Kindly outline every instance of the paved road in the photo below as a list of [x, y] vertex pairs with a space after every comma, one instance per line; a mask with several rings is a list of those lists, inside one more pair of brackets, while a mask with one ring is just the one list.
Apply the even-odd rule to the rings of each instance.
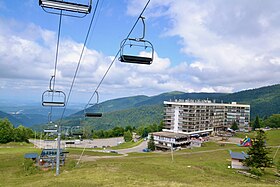
[[121, 149], [117, 150], [118, 153], [123, 154], [134, 152], [143, 152], [141, 151], [145, 148], [147, 148], [147, 141], [143, 141], [142, 143], [137, 146], [133, 147], [134, 148]]

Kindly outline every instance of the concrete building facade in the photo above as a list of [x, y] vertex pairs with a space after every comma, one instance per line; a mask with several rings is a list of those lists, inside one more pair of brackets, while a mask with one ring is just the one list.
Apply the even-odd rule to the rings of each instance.
[[235, 122], [237, 123], [240, 131], [248, 130], [249, 126], [250, 116], [250, 105], [238, 104], [236, 102], [228, 103], [219, 103], [213, 102], [209, 100], [176, 100], [174, 101], [164, 101], [165, 110], [164, 117], [164, 121], [165, 127], [164, 131], [178, 133], [186, 134], [190, 134], [199, 133], [199, 134], [208, 133], [215, 131], [225, 130], [231, 126]]

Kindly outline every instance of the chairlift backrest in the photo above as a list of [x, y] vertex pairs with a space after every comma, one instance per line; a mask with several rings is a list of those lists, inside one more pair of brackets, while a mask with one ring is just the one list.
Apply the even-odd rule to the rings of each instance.
[[[63, 11], [74, 12], [84, 14], [88, 14], [91, 12], [92, 4], [92, 0], [89, 0], [89, 4], [88, 5], [77, 3], [71, 2], [68, 0], [69, 1], [57, 0], [39, 0], [39, 4], [43, 9], [47, 8], [50, 9], [54, 9]], [[57, 14], [59, 13], [53, 12], [48, 12], [51, 13]], [[74, 15], [67, 15], [69, 16], [73, 16]], [[62, 14], [64, 15], [68, 16], [66, 15], [68, 14]], [[73, 17], [77, 17], [79, 16], [75, 16]]]
[[[127, 63], [142, 64], [149, 65], [153, 62], [154, 56], [154, 49], [152, 43], [147, 40], [143, 39], [145, 38], [145, 32], [146, 28], [144, 19], [145, 19], [142, 15], [138, 18], [141, 19], [143, 25], [143, 29], [142, 36], [138, 38], [127, 38], [122, 41], [121, 44], [120, 54], [119, 61]], [[144, 52], [149, 55], [148, 56], [141, 54]]]

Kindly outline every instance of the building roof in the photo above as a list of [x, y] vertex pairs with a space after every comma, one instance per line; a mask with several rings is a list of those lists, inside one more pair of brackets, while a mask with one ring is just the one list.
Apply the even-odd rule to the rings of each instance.
[[230, 155], [232, 159], [245, 160], [248, 156], [246, 153], [242, 152], [243, 153], [235, 152], [231, 152], [230, 150]]
[[36, 153], [28, 153], [24, 155], [24, 158], [29, 159], [34, 159], [38, 157], [38, 154]]
[[164, 104], [181, 105], [185, 105], [202, 106], [229, 106], [242, 107], [246, 107], [250, 108], [250, 105], [246, 104], [240, 104], [235, 102], [229, 103], [220, 103], [212, 102], [209, 100], [177, 100], [173, 101], [164, 101]]
[[153, 132], [152, 134], [155, 136], [160, 136], [165, 137], [178, 139], [183, 138], [188, 138], [189, 136], [185, 134], [177, 133], [169, 132], [165, 132], [161, 131], [163, 132]]

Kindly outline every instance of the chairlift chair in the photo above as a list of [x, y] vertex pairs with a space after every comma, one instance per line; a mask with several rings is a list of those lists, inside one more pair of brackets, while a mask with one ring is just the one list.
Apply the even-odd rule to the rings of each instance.
[[[94, 111], [94, 107], [96, 107], [98, 110], [99, 106], [98, 107], [99, 99], [99, 95], [97, 91], [95, 91], [96, 96], [97, 98], [97, 102], [94, 104], [90, 104], [86, 105], [85, 109], [84, 110], [84, 116], [90, 118], [98, 118], [102, 117], [102, 113], [100, 112], [96, 112], [96, 108]], [[87, 108], [88, 105], [91, 105], [91, 107]], [[93, 111], [88, 111], [91, 110]]]
[[57, 133], [58, 132], [57, 127], [57, 125], [54, 125], [53, 124], [49, 125], [45, 130], [44, 128], [44, 133]]
[[75, 126], [71, 127], [71, 135], [76, 136], [82, 136], [83, 134], [83, 128], [80, 126]]
[[[123, 40], [121, 44], [121, 48], [119, 60], [122, 62], [128, 63], [141, 64], [149, 65], [153, 62], [154, 54], [154, 50], [153, 45], [148, 41], [143, 39], [139, 39], [130, 38]], [[145, 51], [150, 56], [143, 56], [139, 54], [133, 54], [133, 52], [138, 52], [138, 53], [142, 52]], [[130, 50], [130, 54], [129, 52]]]
[[[119, 61], [127, 63], [142, 64], [149, 65], [153, 62], [154, 56], [154, 49], [152, 43], [147, 40], [144, 39], [145, 35], [145, 24], [144, 20], [145, 18], [141, 16], [141, 17], [138, 18], [142, 20], [143, 28], [142, 36], [139, 38], [127, 38], [122, 41], [121, 44], [120, 54]], [[140, 53], [145, 52], [149, 55], [148, 56], [144, 56]]]
[[65, 105], [66, 99], [66, 95], [63, 91], [51, 90], [45, 90], [47, 91], [43, 92], [42, 97], [42, 106], [59, 107], [64, 107]]
[[[58, 0], [39, 0], [39, 4], [45, 11], [45, 8], [52, 9], [60, 10], [63, 11], [74, 12], [84, 14], [88, 14], [91, 12], [92, 4], [92, 0], [89, 0], [89, 1], [88, 5], [77, 3], [72, 2], [68, 1]], [[52, 12], [48, 12], [51, 13], [57, 14], [58, 13]], [[64, 14], [62, 15], [66, 15], [68, 14]], [[71, 16], [73, 15], [69, 15], [67, 16]], [[75, 16], [73, 17], [77, 17], [79, 16]]]
[[[58, 107], [64, 107], [66, 102], [66, 95], [63, 91], [59, 91], [54, 89], [54, 86], [52, 86], [52, 82], [55, 80], [55, 76], [51, 76], [51, 78], [49, 84], [49, 89], [44, 92], [43, 91], [42, 98], [42, 104], [43, 106]], [[49, 114], [49, 121], [51, 121], [51, 114]]]

